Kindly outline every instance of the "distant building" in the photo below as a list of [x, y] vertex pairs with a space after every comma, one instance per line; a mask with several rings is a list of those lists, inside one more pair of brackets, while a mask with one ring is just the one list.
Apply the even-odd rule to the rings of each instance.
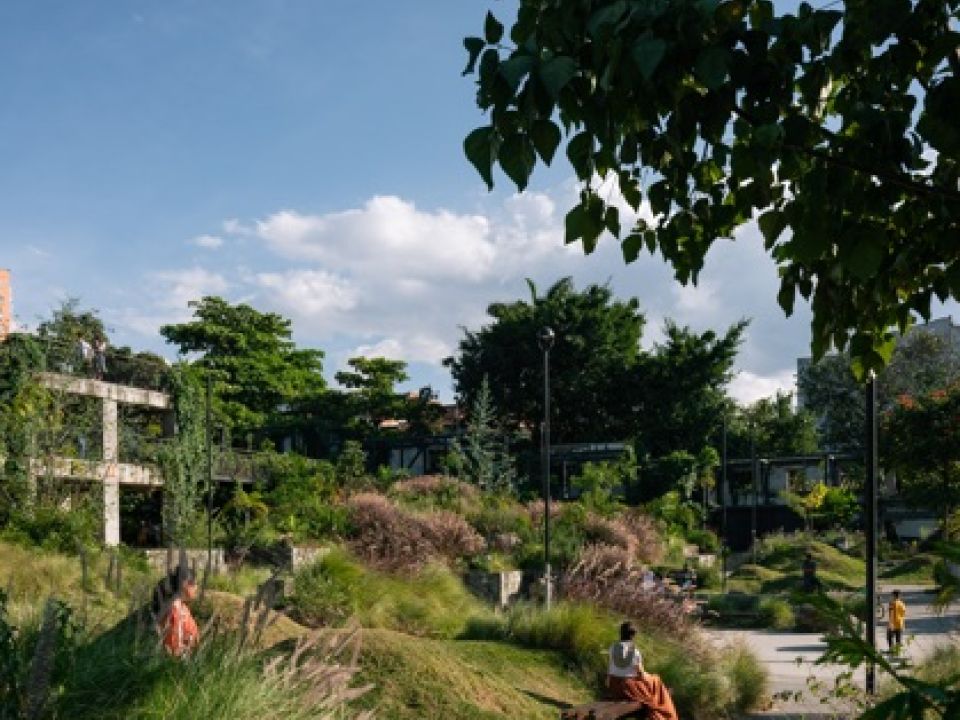
[[5, 340], [12, 329], [12, 294], [10, 282], [10, 271], [6, 269], [0, 269], [0, 341]]

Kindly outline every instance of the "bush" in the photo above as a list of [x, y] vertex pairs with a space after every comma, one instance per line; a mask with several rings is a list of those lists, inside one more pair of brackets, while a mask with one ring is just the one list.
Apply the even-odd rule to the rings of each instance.
[[760, 621], [764, 627], [780, 630], [786, 630], [794, 628], [796, 621], [792, 607], [786, 600], [779, 598], [774, 598], [768, 597], [761, 600], [758, 608]]
[[79, 546], [90, 547], [99, 545], [101, 537], [101, 517], [92, 503], [84, 503], [79, 507], [68, 510], [40, 505], [31, 512], [18, 512], [13, 515], [8, 525], [2, 532], [2, 539], [24, 546], [36, 546], [47, 550], [66, 553], [75, 553]]
[[484, 550], [485, 544], [482, 537], [461, 517], [449, 512], [415, 514], [398, 508], [383, 496], [371, 493], [363, 493], [351, 497], [347, 503], [351, 524], [351, 547], [356, 554], [375, 567], [391, 570], [422, 567], [432, 560], [440, 559], [448, 562], [475, 556]]
[[478, 500], [479, 492], [475, 486], [448, 477], [436, 475], [425, 475], [395, 482], [390, 489], [390, 496], [407, 506], [427, 510], [439, 509], [457, 511], [473, 506]]
[[427, 566], [414, 574], [409, 572], [401, 577], [365, 569], [340, 549], [335, 549], [314, 564], [298, 572], [294, 580], [294, 592], [291, 598], [291, 613], [299, 621], [310, 626], [343, 624], [351, 616], [365, 627], [394, 630], [422, 636], [451, 638], [460, 634], [471, 618], [489, 616], [489, 611], [468, 592], [461, 581], [443, 566]]
[[719, 539], [715, 533], [707, 529], [695, 529], [688, 532], [686, 537], [689, 543], [697, 545], [700, 551], [706, 553], [715, 553], [719, 551], [720, 547]]
[[679, 638], [690, 637], [695, 626], [680, 601], [662, 595], [640, 592], [642, 585], [642, 570], [624, 550], [608, 546], [593, 546], [585, 549], [581, 554], [578, 561], [562, 578], [561, 585], [565, 598], [575, 601], [592, 603], [613, 612], [637, 619], [642, 628], [658, 633], [665, 632]]
[[743, 713], [761, 706], [768, 694], [769, 686], [769, 678], [766, 670], [746, 644], [741, 641], [731, 644], [720, 653], [725, 670], [725, 673], [730, 679], [735, 689], [734, 707], [738, 713]]

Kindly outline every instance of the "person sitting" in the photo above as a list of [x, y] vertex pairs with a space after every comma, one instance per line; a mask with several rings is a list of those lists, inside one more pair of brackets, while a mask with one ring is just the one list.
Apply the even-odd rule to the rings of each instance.
[[154, 591], [153, 602], [153, 612], [163, 647], [174, 657], [186, 657], [199, 644], [199, 629], [187, 604], [197, 596], [197, 587], [194, 572], [187, 567], [178, 565], [167, 578], [160, 582]]
[[659, 676], [645, 671], [641, 654], [634, 644], [636, 630], [632, 623], [626, 621], [620, 625], [620, 641], [610, 646], [607, 679], [607, 686], [612, 699], [632, 701], [641, 703], [647, 708], [649, 720], [679, 720], [672, 698]]

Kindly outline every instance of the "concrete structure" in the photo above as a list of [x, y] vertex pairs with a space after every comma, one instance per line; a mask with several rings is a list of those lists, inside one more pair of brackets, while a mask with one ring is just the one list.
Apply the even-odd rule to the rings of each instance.
[[33, 479], [44, 477], [101, 483], [103, 492], [104, 514], [104, 541], [107, 546], [120, 545], [120, 485], [147, 487], [162, 486], [162, 479], [151, 468], [119, 462], [118, 405], [122, 404], [144, 406], [169, 413], [172, 408], [170, 397], [164, 393], [95, 380], [42, 372], [38, 379], [44, 387], [69, 394], [100, 399], [102, 404], [102, 461], [88, 461], [57, 457], [46, 461], [35, 460], [31, 465]]
[[10, 271], [6, 269], [0, 269], [0, 341], [2, 341], [8, 336], [12, 329], [12, 292], [10, 282]]

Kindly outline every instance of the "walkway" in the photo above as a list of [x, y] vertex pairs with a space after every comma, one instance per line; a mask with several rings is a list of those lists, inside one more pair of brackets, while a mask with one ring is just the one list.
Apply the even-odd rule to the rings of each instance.
[[[828, 689], [832, 687], [839, 674], [850, 669], [845, 666], [828, 665], [820, 666], [814, 664], [826, 648], [822, 634], [768, 631], [764, 630], [715, 630], [709, 632], [719, 640], [728, 641], [740, 639], [748, 644], [768, 670], [770, 679], [770, 690], [776, 699], [769, 710], [750, 716], [768, 718], [780, 717], [805, 718], [833, 716], [841, 709], [824, 704], [809, 690], [808, 679], [813, 677]], [[931, 608], [932, 594], [930, 590], [921, 586], [901, 586], [901, 590], [908, 608], [907, 629], [905, 636], [907, 658], [915, 663], [927, 656], [937, 647], [957, 638], [953, 634], [960, 626], [960, 604], [953, 604], [941, 615]], [[886, 648], [886, 622], [878, 621], [877, 647]], [[854, 679], [858, 686], [864, 687], [864, 672], [862, 668], [856, 672]], [[879, 588], [884, 601], [888, 603], [891, 586]], [[800, 696], [783, 699], [784, 694]]]

